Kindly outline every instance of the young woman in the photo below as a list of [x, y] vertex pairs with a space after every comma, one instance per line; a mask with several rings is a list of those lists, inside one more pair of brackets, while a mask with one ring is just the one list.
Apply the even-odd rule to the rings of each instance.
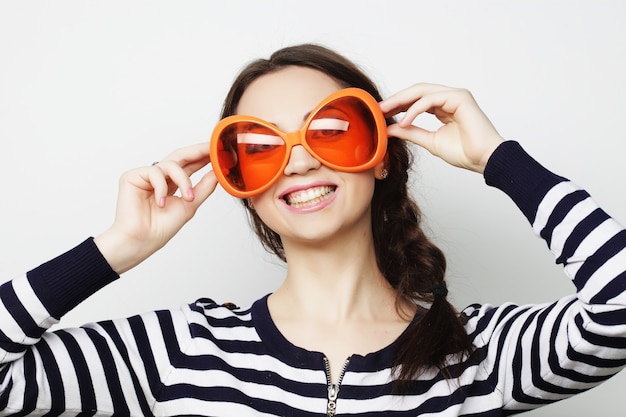
[[[121, 179], [116, 221], [108, 231], [2, 286], [0, 317], [0, 408], [4, 414], [177, 415], [243, 416], [396, 415], [487, 416], [507, 415], [555, 401], [592, 387], [619, 371], [626, 362], [626, 320], [624, 313], [626, 278], [626, 233], [579, 188], [536, 163], [517, 143], [503, 140], [467, 91], [420, 83], [383, 100], [370, 80], [353, 63], [321, 46], [301, 45], [278, 50], [269, 60], [254, 61], [241, 72], [228, 95], [211, 143], [179, 149], [156, 164], [127, 172]], [[546, 305], [470, 306], [458, 314], [446, 300], [445, 258], [420, 229], [420, 213], [407, 191], [407, 171], [411, 163], [407, 142], [414, 142], [453, 165], [483, 174], [488, 184], [499, 187], [513, 199], [574, 282], [577, 293]], [[178, 231], [216, 187], [217, 183], [242, 200], [264, 245], [288, 264], [284, 284], [249, 307], [233, 309], [203, 298], [179, 310], [150, 312], [135, 317], [53, 332], [45, 330], [81, 301], [158, 250]], [[410, 124], [422, 112], [433, 112], [444, 124], [432, 133]], [[211, 162], [213, 170], [193, 186], [189, 176]], [[404, 112], [397, 122], [390, 118]]]

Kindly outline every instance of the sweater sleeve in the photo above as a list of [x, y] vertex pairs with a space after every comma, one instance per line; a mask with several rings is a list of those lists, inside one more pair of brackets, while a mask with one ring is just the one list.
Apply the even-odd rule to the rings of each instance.
[[144, 349], [145, 335], [143, 320], [139, 317], [93, 324], [79, 328], [48, 331], [63, 315], [99, 289], [118, 278], [101, 254], [92, 239], [88, 239], [76, 247], [39, 267], [0, 286], [0, 415], [40, 415], [50, 412], [55, 415], [65, 412], [84, 412], [117, 415], [150, 415], [151, 392], [158, 390], [158, 375], [151, 380], [142, 364], [142, 355], [151, 353], [149, 349]]
[[532, 408], [562, 399], [595, 386], [621, 370], [626, 364], [626, 231], [594, 202], [588, 193], [566, 179], [547, 170], [533, 159], [515, 142], [504, 142], [491, 157], [485, 171], [485, 181], [508, 194], [532, 225], [534, 232], [546, 242], [557, 263], [562, 265], [565, 273], [574, 284], [576, 293], [549, 304], [521, 306], [473, 306], [465, 310], [468, 317], [468, 329], [479, 353], [485, 358], [486, 372], [496, 390], [501, 392], [504, 408], [517, 411]]

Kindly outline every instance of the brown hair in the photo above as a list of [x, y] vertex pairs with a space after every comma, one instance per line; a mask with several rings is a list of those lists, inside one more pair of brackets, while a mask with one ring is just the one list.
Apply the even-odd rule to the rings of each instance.
[[[396, 291], [398, 307], [405, 299], [416, 305], [420, 313], [396, 342], [393, 364], [396, 380], [405, 381], [415, 377], [425, 368], [436, 366], [445, 373], [446, 357], [451, 354], [462, 355], [471, 351], [472, 346], [460, 316], [446, 299], [445, 280], [446, 261], [442, 251], [431, 242], [421, 227], [421, 212], [409, 194], [407, 184], [412, 157], [405, 141], [391, 137], [388, 142], [387, 157], [388, 177], [384, 180], [377, 180], [372, 200], [372, 226], [377, 262], [382, 273]], [[312, 43], [283, 48], [273, 53], [269, 59], [258, 59], [247, 65], [239, 74], [226, 97], [222, 112], [222, 118], [233, 114], [246, 88], [259, 77], [289, 66], [301, 66], [318, 70], [333, 78], [345, 87], [356, 87], [365, 90], [380, 102], [381, 96], [377, 88], [365, 73], [348, 59], [327, 48]], [[264, 224], [245, 198], [243, 202], [255, 231], [266, 249], [285, 261], [285, 255], [280, 236]], [[388, 119], [387, 124], [393, 123], [393, 119]], [[427, 310], [423, 305], [431, 305]]]

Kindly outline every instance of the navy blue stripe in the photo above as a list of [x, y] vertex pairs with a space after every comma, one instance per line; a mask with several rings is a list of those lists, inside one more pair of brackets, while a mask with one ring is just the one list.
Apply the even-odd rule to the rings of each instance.
[[[608, 327], [621, 325], [625, 322], [626, 312], [626, 308], [620, 305], [620, 308], [615, 310], [597, 313], [588, 312], [587, 313], [593, 322]], [[614, 335], [609, 337], [609, 336], [596, 335], [592, 333], [587, 333], [591, 336], [602, 338], [603, 343], [593, 343], [600, 346], [612, 346], [604, 344], [614, 340], [617, 344], [616, 346], [622, 346], [621, 341], [626, 340], [625, 336], [620, 337]], [[582, 318], [579, 323], [577, 316], [577, 324], [582, 327]], [[580, 331], [586, 331], [583, 327]]]
[[[626, 291], [626, 271], [625, 271], [616, 276], [616, 278], [607, 284], [591, 298], [591, 303], [594, 304], [607, 303], [617, 295]], [[614, 311], [599, 313], [593, 317], [598, 317], [599, 323], [610, 325], [620, 325], [625, 322], [626, 312], [622, 309], [615, 309]]]
[[12, 341], [9, 337], [7, 337], [5, 333], [0, 330], [0, 350], [4, 350], [6, 352], [14, 354], [19, 353], [25, 350], [24, 346], [16, 343]]
[[[626, 246], [626, 230], [622, 230], [599, 247], [597, 251], [587, 258], [574, 277], [574, 282], [577, 288], [583, 287], [591, 276], [610, 259], [623, 250]], [[591, 299], [592, 303], [604, 304], [607, 300], [606, 298], [602, 299], [597, 294]], [[617, 294], [613, 294], [610, 298], [612, 298]]]
[[96, 402], [93, 378], [92, 377], [86, 360], [81, 348], [73, 336], [64, 331], [57, 331], [57, 335], [65, 346], [71, 359], [74, 370], [77, 376], [77, 380], [81, 401], [81, 406], [83, 411], [96, 409]]
[[135, 371], [132, 366], [132, 361], [129, 356], [128, 351], [125, 344], [113, 322], [109, 322], [109, 325], [103, 328], [112, 340], [115, 347], [121, 356], [123, 361], [127, 366], [140, 407], [144, 416], [151, 416], [153, 415], [148, 404]]
[[[498, 341], [496, 346], [489, 344], [485, 347], [490, 350], [494, 349], [498, 352], [502, 352], [512, 326], [522, 315], [526, 313], [529, 307], [521, 308], [512, 305], [507, 307], [503, 310], [507, 313], [499, 317], [498, 322], [502, 327], [499, 335], [498, 336]], [[499, 370], [502, 357], [500, 355], [496, 355], [496, 359], [494, 362], [493, 369], [490, 374], [490, 378], [494, 388], [496, 387], [499, 381]], [[516, 366], [521, 366], [521, 364], [516, 364], [514, 360], [513, 366], [515, 373]], [[485, 357], [489, 353], [485, 352]], [[490, 322], [492, 320], [486, 320]], [[495, 311], [496, 309], [491, 310]]]
[[[492, 321], [494, 314], [498, 313], [498, 323], [509, 318], [507, 317], [519, 306], [513, 305], [509, 305], [496, 308], [495, 307], [488, 310], [481, 316], [473, 331], [467, 334], [472, 340], [483, 333], [486, 328], [493, 325]], [[475, 309], [471, 315], [467, 317], [468, 321], [477, 316], [481, 313], [480, 305], [474, 305]]]
[[[384, 416], [403, 417], [412, 417], [424, 414], [434, 415], [445, 412], [448, 409], [458, 404], [462, 404], [468, 397], [466, 387], [459, 387], [450, 394], [430, 397], [420, 404], [415, 408], [403, 411], [394, 411], [384, 410], [355, 414], [353, 415], [360, 417], [364, 417], [369, 416], [374, 417], [379, 416], [384, 412]], [[340, 390], [339, 395], [338, 402], [342, 402], [342, 390]], [[366, 397], [361, 397], [361, 399], [366, 399]]]
[[[5, 410], [8, 404], [9, 395], [13, 387], [13, 382], [11, 378], [7, 384], [6, 390], [0, 392], [0, 410]], [[8, 365], [3, 365], [0, 369], [0, 380], [4, 381], [5, 379], [9, 377], [9, 369], [10, 369]]]
[[[325, 408], [323, 414], [317, 413], [313, 411], [305, 411], [301, 409], [295, 409], [281, 402], [259, 398], [251, 397], [232, 387], [203, 387], [187, 384], [178, 384], [170, 388], [175, 398], [181, 398], [185, 397], [192, 398], [200, 398], [207, 401], [229, 402], [247, 405], [259, 413], [267, 413], [272, 415], [285, 416], [319, 417], [326, 415]], [[326, 397], [326, 389], [324, 388], [322, 398]], [[206, 412], [210, 415], [211, 411], [209, 408]]]
[[51, 409], [57, 411], [61, 411], [65, 410], [65, 390], [59, 367], [55, 357], [50, 347], [43, 338], [36, 346], [42, 361], [44, 369], [46, 373], [50, 392], [50, 396], [52, 400]]
[[219, 309], [224, 307], [217, 305], [213, 306], [199, 305], [196, 303], [188, 305], [192, 312], [193, 311], [202, 315], [212, 327], [243, 327], [254, 328], [253, 324], [251, 320], [243, 318], [241, 317], [249, 315], [251, 310], [243, 310], [237, 311], [229, 310], [229, 313], [234, 315], [229, 315], [225, 317], [215, 317], [208, 314], [212, 310]]
[[[592, 355], [586, 354], [576, 351], [570, 346], [567, 352], [568, 358], [574, 361], [587, 364], [600, 369], [605, 368], [614, 368], [622, 366], [626, 363], [626, 359], [611, 359], [603, 358]], [[605, 380], [610, 376], [589, 376], [585, 375], [585, 382], [600, 382]]]
[[0, 287], [0, 300], [7, 309], [20, 328], [28, 338], [38, 338], [46, 331], [36, 324], [29, 313], [19, 299], [13, 287], [13, 283], [10, 281]]
[[556, 264], [565, 264], [569, 258], [571, 258], [580, 245], [583, 240], [594, 230], [600, 225], [610, 218], [604, 211], [598, 208], [591, 213], [584, 219], [580, 223], [575, 226], [566, 240], [561, 255], [556, 260]]
[[[193, 323], [190, 323], [190, 330], [194, 337], [209, 340], [218, 345], [226, 352], [233, 353], [240, 353], [263, 354], [267, 354], [267, 349], [261, 342], [257, 342], [234, 340], [221, 340], [215, 337], [213, 333], [206, 326]], [[299, 366], [300, 364], [295, 357], [293, 362], [288, 364], [292, 366]], [[229, 328], [235, 330], [238, 326], [234, 326]]]
[[[206, 370], [222, 371], [227, 374], [231, 375], [238, 381], [254, 383], [259, 385], [278, 386], [284, 391], [291, 392], [301, 395], [314, 396], [314, 394], [326, 396], [326, 384], [322, 376], [319, 384], [290, 380], [275, 372], [270, 370], [258, 370], [246, 368], [239, 368], [231, 366], [218, 356], [210, 355], [188, 356], [182, 354], [173, 361], [173, 366], [180, 369], [191, 369], [199, 371]], [[189, 384], [183, 383], [163, 386], [159, 394], [159, 400], [170, 400], [184, 397], [188, 395], [189, 389]], [[213, 388], [223, 388], [220, 381], [207, 381], [207, 384], [213, 383]], [[204, 397], [195, 397], [204, 399]]]
[[[153, 352], [143, 320], [138, 315], [128, 320], [138, 351], [141, 356], [151, 392], [157, 398], [162, 385]], [[164, 339], [169, 338], [176, 339], [174, 330], [173, 327], [167, 331], [161, 332]]]
[[560, 365], [561, 358], [558, 351], [553, 348], [555, 346], [558, 333], [560, 329], [555, 325], [559, 324], [569, 325], [571, 324], [564, 320], [565, 315], [571, 313], [570, 307], [578, 301], [574, 299], [569, 302], [566, 305], [559, 313], [556, 318], [554, 327], [551, 332], [550, 337], [550, 345], [551, 347], [548, 354], [548, 361], [551, 371], [556, 375], [575, 381], [583, 381], [584, 379], [583, 375], [574, 370], [562, 368]]
[[[530, 349], [538, 349], [537, 345], [530, 347], [526, 347], [522, 345], [522, 337], [517, 338], [515, 353], [512, 359], [513, 384], [512, 395], [515, 400], [522, 403], [537, 405], [547, 404], [552, 401], [545, 399], [532, 397], [525, 392], [524, 393], [522, 382], [522, 371], [527, 368], [524, 362], [523, 353]], [[524, 335], [528, 330], [538, 313], [536, 310], [529, 315], [521, 326], [520, 335]]]
[[554, 229], [562, 223], [564, 219], [571, 211], [574, 206], [585, 199], [589, 198], [589, 194], [583, 190], [577, 190], [565, 196], [558, 202], [549, 216], [545, 226], [540, 232], [540, 236], [545, 240], [549, 247], [551, 247], [551, 241]]
[[[124, 396], [118, 375], [117, 367], [106, 338], [96, 330], [91, 328], [84, 328], [85, 332], [90, 338], [97, 352], [99, 362], [103, 365], [107, 387], [109, 391], [114, 409], [114, 415], [124, 416], [128, 416], [130, 412], [128, 405]], [[104, 329], [112, 326], [112, 321], [100, 322], [100, 326]]]
[[24, 374], [24, 379], [25, 387], [23, 395], [24, 407], [21, 412], [14, 414], [17, 416], [22, 416], [31, 413], [35, 408], [36, 402], [39, 392], [37, 381], [36, 363], [34, 358], [34, 354], [32, 350], [27, 350], [23, 358]]
[[[580, 389], [567, 388], [558, 386], [551, 383], [542, 378], [541, 361], [540, 355], [544, 353], [540, 347], [542, 341], [540, 335], [546, 323], [547, 316], [554, 310], [556, 304], [552, 304], [543, 310], [537, 317], [537, 325], [533, 337], [533, 346], [531, 352], [531, 365], [533, 385], [539, 389], [548, 392], [567, 395], [573, 395], [581, 391]], [[560, 367], [558, 358], [555, 358], [556, 354], [551, 347], [548, 354], [548, 365], [553, 373], [561, 376], [568, 371]], [[563, 315], [566, 309], [561, 309], [553, 326], [550, 330], [550, 340], [553, 343], [547, 346], [554, 346], [558, 329], [556, 325], [562, 322]], [[571, 379], [578, 380], [569, 376], [567, 376]]]
[[[159, 311], [157, 315], [171, 365], [176, 368], [182, 369], [205, 370], [220, 370], [232, 375], [237, 379], [241, 381], [280, 387], [286, 391], [296, 393], [318, 390], [320, 395], [326, 396], [326, 382], [322, 380], [320, 384], [313, 384], [290, 380], [285, 378], [281, 375], [271, 371], [260, 371], [253, 369], [232, 367], [221, 357], [209, 354], [189, 356], [182, 353], [175, 335], [171, 317], [167, 311]], [[252, 342], [239, 342], [218, 340], [209, 332], [205, 328], [201, 328], [203, 336], [214, 343], [219, 351], [243, 353], [244, 349], [233, 349], [231, 345], [246, 345]], [[177, 384], [177, 385], [161, 387], [159, 399], [168, 400], [179, 398], [189, 389], [186, 384]], [[150, 362], [147, 366], [155, 366], [151, 359], [146, 357]], [[316, 369], [323, 369], [320, 361]], [[267, 352], [259, 352], [259, 354], [267, 354]], [[164, 335], [171, 335], [170, 338]]]
[[[574, 381], [583, 382], [587, 382], [587, 375], [580, 373], [574, 369], [568, 369], [561, 367], [560, 363], [562, 358], [559, 356], [559, 352], [555, 350], [556, 340], [559, 329], [556, 324], [562, 324], [566, 326], [571, 324], [563, 319], [566, 315], [571, 313], [570, 309], [577, 300], [571, 300], [559, 313], [555, 321], [555, 327], [552, 330], [550, 336], [550, 349], [548, 355], [548, 361], [551, 371], [556, 375]], [[572, 395], [576, 393], [584, 391], [583, 389], [576, 389], [571, 392]], [[569, 345], [569, 349], [571, 349], [571, 345]]]

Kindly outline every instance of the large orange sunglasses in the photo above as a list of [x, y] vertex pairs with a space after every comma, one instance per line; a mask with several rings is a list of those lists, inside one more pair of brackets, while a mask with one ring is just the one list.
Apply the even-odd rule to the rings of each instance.
[[217, 179], [227, 192], [239, 198], [246, 198], [263, 192], [275, 182], [283, 173], [289, 159], [292, 147], [301, 144], [309, 153], [323, 164], [333, 169], [346, 172], [359, 172], [372, 168], [384, 158], [387, 146], [386, 122], [376, 100], [365, 91], [357, 88], [346, 88], [333, 93], [316, 106], [312, 111], [299, 131], [285, 133], [269, 122], [251, 116], [239, 115], [226, 117], [219, 122], [213, 131], [210, 147], [211, 160]]

